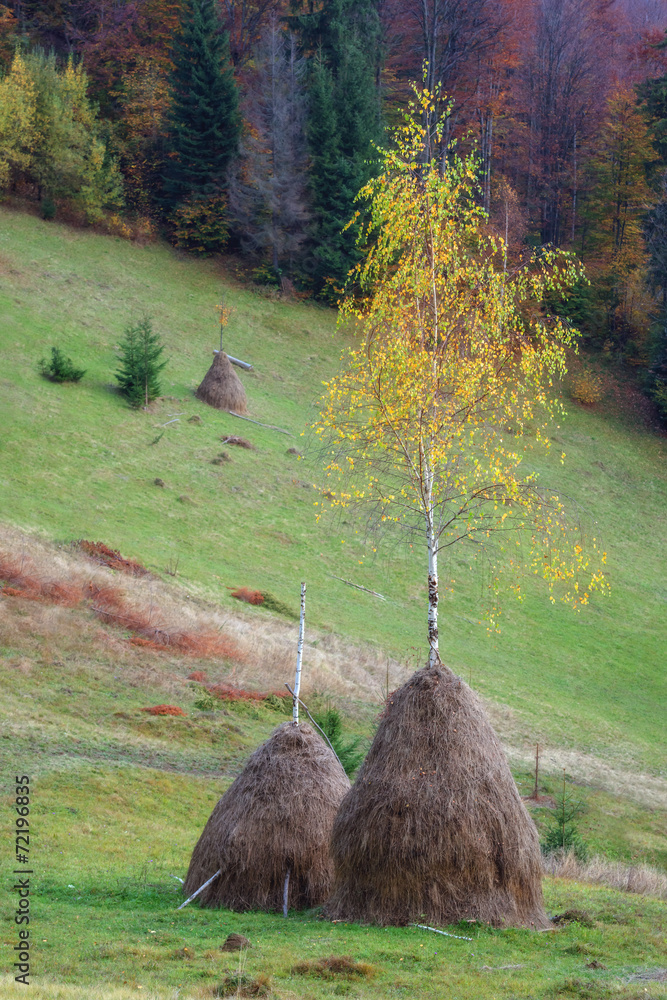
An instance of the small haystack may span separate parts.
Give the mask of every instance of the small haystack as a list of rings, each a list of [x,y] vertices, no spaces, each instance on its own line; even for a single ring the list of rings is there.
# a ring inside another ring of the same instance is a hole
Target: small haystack
[[[289,870],[288,906],[296,910],[321,904],[330,892],[333,870],[329,852],[329,843],[335,815],[350,784],[334,753],[310,727],[286,722],[277,728],[267,742],[252,754],[243,771],[216,805],[193,852],[184,887],[187,896],[203,885],[220,867],[221,873],[199,897],[202,905],[243,911],[251,909],[282,910],[286,875]]]
[[[543,908],[540,853],[537,831],[520,798],[500,744],[476,695],[444,665],[419,670],[390,699],[369,753],[336,818],[332,838],[335,877],[333,893],[324,910],[331,919],[398,925],[411,923],[448,924],[469,918],[492,924],[542,928],[550,925]]]
[[[195,394],[202,401],[218,409],[243,414],[247,412],[247,402],[245,390],[228,357],[224,352],[220,351],[215,353],[213,362]]]

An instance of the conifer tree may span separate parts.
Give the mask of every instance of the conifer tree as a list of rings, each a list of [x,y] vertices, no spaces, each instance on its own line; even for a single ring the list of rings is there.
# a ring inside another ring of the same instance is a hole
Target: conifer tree
[[[131,324],[126,328],[124,339],[121,344],[120,364],[115,376],[121,392],[135,409],[147,405],[161,394],[159,375],[168,362],[160,360],[164,347],[160,341],[159,335],[153,332],[151,319],[146,317],[135,325]]]
[[[183,0],[180,30],[174,41],[172,56],[174,67],[170,76],[172,103],[169,119],[169,135],[163,173],[162,199],[166,210],[172,210],[183,202],[206,201],[220,195],[225,187],[227,170],[237,151],[240,128],[237,90],[231,68],[227,33],[222,31],[214,0]]]

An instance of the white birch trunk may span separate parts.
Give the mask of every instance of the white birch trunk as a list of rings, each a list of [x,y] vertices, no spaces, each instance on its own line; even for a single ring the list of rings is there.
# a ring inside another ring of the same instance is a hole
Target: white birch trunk
[[[301,598],[300,619],[299,634],[297,650],[297,660],[293,700],[293,721],[295,725],[299,725],[299,699],[301,675],[305,624],[305,603],[306,585],[303,581],[301,584]]]
[[[437,554],[437,540],[433,515],[432,493],[433,473],[429,466],[427,469],[426,494],[427,503],[426,508],[427,543],[428,547],[428,614],[429,668],[440,664],[438,632],[438,577]]]

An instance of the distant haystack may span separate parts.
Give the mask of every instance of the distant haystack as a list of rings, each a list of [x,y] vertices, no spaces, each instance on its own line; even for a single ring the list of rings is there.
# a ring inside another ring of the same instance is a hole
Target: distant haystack
[[[195,394],[202,401],[216,408],[237,413],[245,414],[247,410],[247,400],[245,390],[228,357],[224,352],[215,352],[214,360]]]
[[[328,848],[335,815],[350,784],[334,753],[310,727],[286,722],[277,728],[267,742],[252,754],[243,771],[216,805],[193,852],[183,890],[188,896],[201,886],[220,868],[221,873],[199,897],[202,905],[244,911],[252,908],[273,911],[282,909],[285,880],[289,871],[288,906],[294,909],[310,908],[323,902],[330,892],[333,870]]]
[[[501,747],[481,705],[469,687],[445,666],[421,669],[391,696],[369,753],[336,818],[331,841],[336,881],[325,911],[331,919],[401,925],[413,922],[445,924],[472,918],[486,923],[541,928],[550,925],[542,905],[541,860],[537,831],[520,798]]]

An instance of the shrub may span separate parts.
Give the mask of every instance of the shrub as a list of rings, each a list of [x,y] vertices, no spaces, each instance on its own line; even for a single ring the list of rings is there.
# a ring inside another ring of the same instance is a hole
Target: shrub
[[[74,382],[80,381],[86,371],[75,366],[71,359],[63,354],[58,347],[51,347],[51,360],[43,359],[39,362],[39,371],[46,378],[55,383]]]
[[[602,382],[599,376],[592,372],[588,371],[583,371],[573,379],[572,397],[577,401],[585,405],[593,405],[601,400],[603,395]]]
[[[582,803],[573,799],[571,794],[567,791],[564,778],[561,792],[557,799],[557,805],[554,814],[550,817],[542,839],[541,846],[543,854],[548,855],[555,853],[564,855],[571,851],[579,861],[585,861],[588,856],[588,850],[579,833],[576,821],[586,809]]]
[[[136,325],[131,324],[126,328],[124,338],[121,344],[120,364],[115,376],[121,391],[131,405],[136,408],[147,405],[161,394],[161,388],[158,376],[168,362],[160,360],[164,348],[158,335],[153,332],[151,317],[145,317]]]
[[[46,195],[42,200],[40,207],[41,215],[44,220],[50,221],[54,219],[57,213],[57,207],[55,202],[50,195]]]
[[[220,195],[208,199],[194,200],[182,203],[174,210],[170,218],[173,242],[177,247],[195,252],[205,256],[221,251],[227,243],[229,235],[229,228],[227,220],[227,206],[225,197]]]

